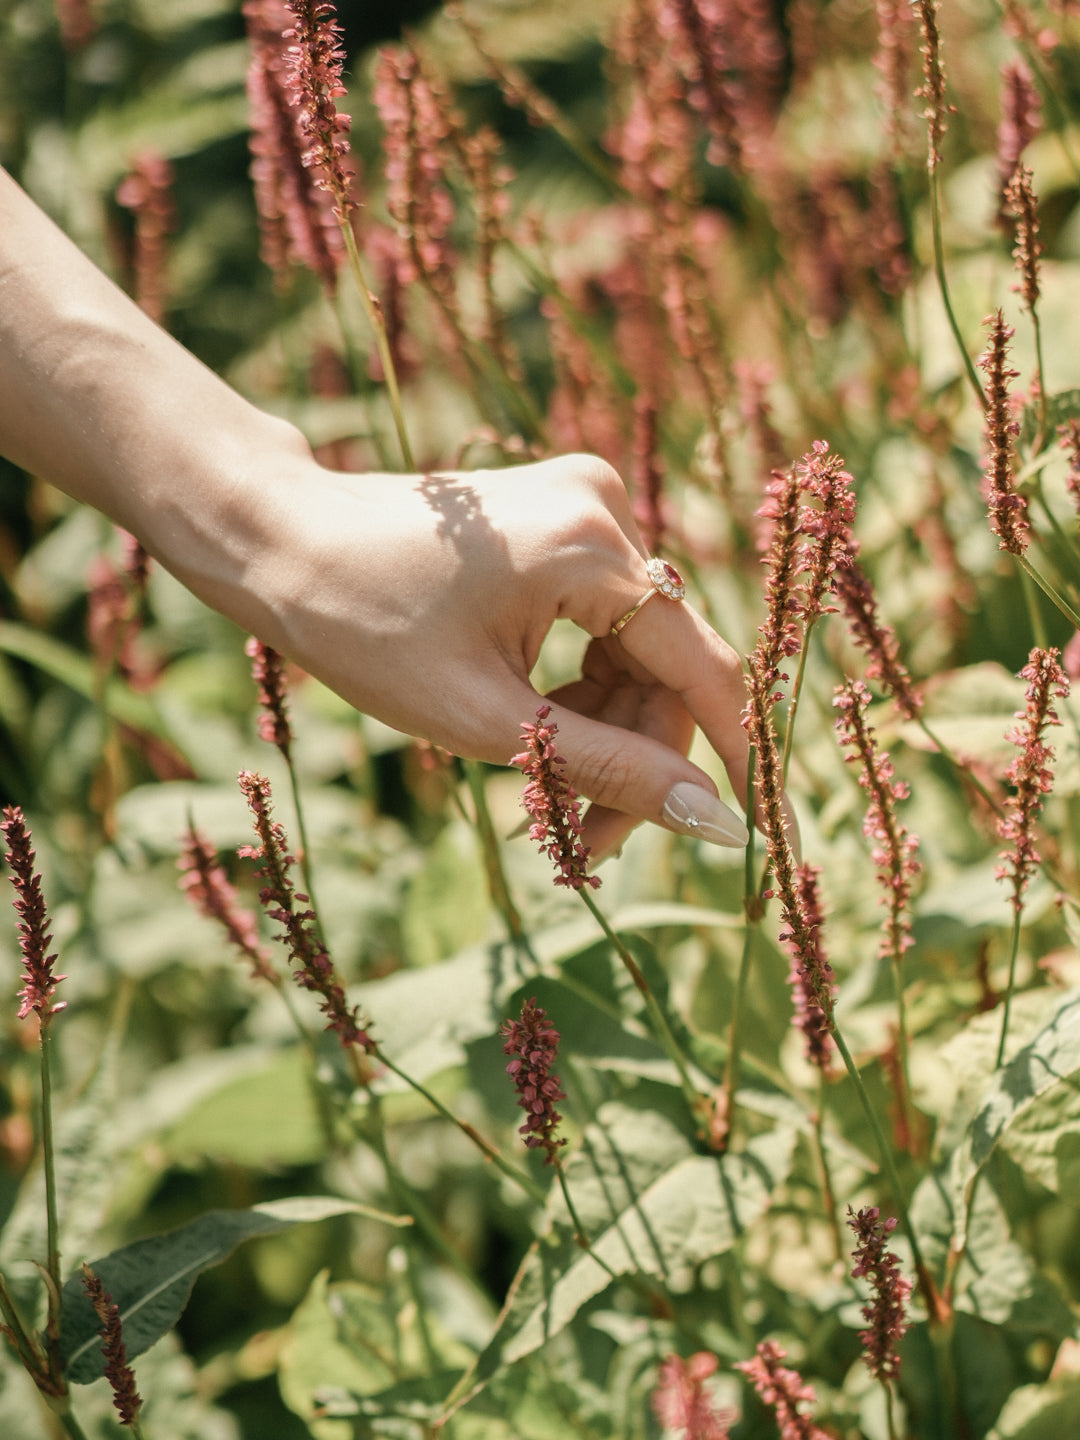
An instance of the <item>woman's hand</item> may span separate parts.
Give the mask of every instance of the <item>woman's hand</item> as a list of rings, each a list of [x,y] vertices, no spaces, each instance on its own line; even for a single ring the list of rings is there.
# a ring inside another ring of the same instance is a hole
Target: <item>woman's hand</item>
[[[279,509],[278,535],[253,581],[270,617],[261,635],[354,704],[404,732],[423,736],[461,755],[505,764],[519,747],[520,728],[544,701],[528,682],[543,640],[556,618],[570,618],[594,637],[585,652],[582,677],[549,696],[570,781],[591,802],[585,837],[597,858],[617,848],[641,818],[727,845],[746,844],[746,826],[718,800],[712,780],[685,758],[697,722],[726,766],[736,795],[745,794],[747,749],[740,718],[745,692],[738,657],[688,605],[657,596],[614,637],[610,627],[651,590],[644,551],[621,479],[603,461],[573,455],[512,469],[463,473],[352,476],[319,470],[272,494]],[[273,528],[264,508],[262,530]]]

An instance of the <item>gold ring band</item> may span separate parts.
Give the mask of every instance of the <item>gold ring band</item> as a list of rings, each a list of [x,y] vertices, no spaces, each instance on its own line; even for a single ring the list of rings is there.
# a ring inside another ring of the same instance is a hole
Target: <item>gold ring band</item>
[[[686,591],[685,584],[680,574],[671,564],[652,556],[646,563],[646,567],[652,587],[634,606],[612,625],[609,633],[614,636],[618,635],[646,603],[658,595],[677,602],[685,598]]]

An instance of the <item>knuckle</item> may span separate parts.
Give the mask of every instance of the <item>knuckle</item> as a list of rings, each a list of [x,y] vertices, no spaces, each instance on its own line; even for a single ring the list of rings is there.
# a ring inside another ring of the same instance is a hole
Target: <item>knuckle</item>
[[[632,777],[631,766],[627,757],[610,749],[594,749],[579,756],[579,771],[584,792],[590,800],[609,808],[618,809]]]

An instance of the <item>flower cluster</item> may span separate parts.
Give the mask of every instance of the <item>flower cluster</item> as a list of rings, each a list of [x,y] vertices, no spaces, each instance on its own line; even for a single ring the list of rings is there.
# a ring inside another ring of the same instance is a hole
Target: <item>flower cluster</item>
[[[997,132],[997,146],[999,210],[1004,218],[1006,191],[1026,147],[1042,128],[1041,100],[1030,69],[1022,59],[1012,59],[1002,67],[1001,117]]]
[[[244,770],[239,777],[240,788],[253,814],[259,846],[242,846],[238,853],[257,862],[257,875],[265,882],[258,895],[270,919],[284,926],[281,938],[288,949],[295,968],[293,974],[298,985],[321,996],[321,1010],[327,1017],[327,1028],[336,1032],[345,1048],[353,1046],[374,1054],[375,1042],[361,1022],[358,1007],[349,1007],[329,954],[318,935],[314,910],[307,908],[308,896],[295,890],[288,872],[294,861],[288,850],[283,826],[271,819],[272,795],[268,779],[256,773]]]
[[[1031,651],[1028,663],[1020,672],[1020,677],[1029,681],[1025,709],[1016,713],[1024,725],[1011,728],[1006,737],[1021,750],[1007,771],[1007,779],[1016,787],[1005,814],[998,823],[999,837],[1012,843],[1012,848],[1002,853],[1003,864],[995,871],[999,879],[1010,878],[1012,885],[1011,902],[1018,913],[1032,872],[1041,859],[1034,842],[1035,823],[1042,806],[1042,797],[1052,789],[1053,775],[1050,765],[1055,752],[1042,738],[1047,726],[1060,724],[1053,702],[1054,698],[1066,698],[1069,693],[1069,680],[1060,664],[1060,653],[1056,648],[1042,649],[1036,647]]]
[[[565,1098],[558,1077],[551,1068],[555,1061],[560,1037],[558,1032],[546,1019],[545,1011],[537,1006],[534,998],[523,1003],[520,1021],[506,1021],[502,1027],[504,1053],[513,1057],[506,1068],[519,1094],[519,1104],[528,1117],[519,1128],[527,1147],[545,1149],[545,1163],[555,1163],[558,1149],[566,1143],[565,1139],[555,1139],[555,1133],[562,1117],[555,1109],[556,1102]]]
[[[258,690],[260,709],[258,727],[260,738],[276,746],[285,759],[289,759],[293,737],[286,707],[287,687],[283,659],[278,652],[254,637],[249,637],[244,651],[252,661],[252,675]]]
[[[281,291],[290,284],[290,263],[306,264],[330,295],[334,293],[344,244],[332,212],[332,197],[316,183],[315,173],[305,164],[306,147],[287,85],[288,59],[283,40],[289,17],[283,0],[244,0],[243,9],[250,47],[247,86],[250,114],[251,174],[260,229],[260,252]]]
[[[804,1407],[814,1403],[816,1396],[812,1386],[805,1383],[797,1371],[780,1363],[786,1358],[786,1352],[773,1341],[764,1341],[759,1344],[753,1359],[737,1363],[735,1367],[747,1375],[764,1403],[774,1409],[782,1440],[829,1440],[824,1431],[814,1423]]]
[[[1066,485],[1076,511],[1080,516],[1080,421],[1074,417],[1058,429],[1059,443],[1068,458],[1068,471],[1066,479]]]
[[[880,619],[872,585],[856,559],[852,557],[847,564],[839,568],[835,577],[836,594],[843,608],[852,642],[868,655],[867,678],[879,680],[897,707],[907,718],[917,718],[922,708],[922,696],[899,657],[899,646],[893,630]]]
[[[175,225],[175,213],[171,194],[174,177],[172,165],[162,155],[149,151],[139,156],[131,171],[117,188],[116,199],[120,205],[132,211],[135,223],[133,266],[135,300],[156,323],[161,324],[164,316],[166,292],[165,269],[167,238]]]
[[[933,173],[942,160],[940,148],[946,127],[946,117],[953,109],[945,100],[946,82],[944,68],[942,64],[937,0],[914,0],[923,35],[923,83],[915,93],[927,102],[922,116],[928,121],[928,170]]]
[[[849,1205],[847,1222],[858,1242],[852,1254],[856,1262],[851,1272],[854,1279],[867,1278],[872,1294],[871,1301],[861,1309],[869,1327],[860,1333],[864,1359],[876,1380],[889,1381],[899,1374],[900,1359],[895,1346],[907,1329],[905,1306],[912,1289],[912,1283],[901,1276],[898,1257],[886,1248],[887,1238],[898,1225],[895,1218],[880,1221],[878,1207],[865,1207],[855,1214]]]
[[[808,622],[821,613],[825,595],[833,587],[835,574],[854,556],[857,546],[854,538],[855,500],[852,475],[844,469],[844,458],[830,453],[828,443],[818,439],[795,468],[802,492],[816,503],[803,509],[802,529],[808,540],[805,549],[805,562],[808,573],[804,611]]]
[[[113,1401],[122,1425],[131,1427],[137,1424],[138,1416],[143,1402],[136,1389],[134,1373],[128,1362],[119,1309],[89,1265],[84,1263],[82,1267],[83,1286],[101,1325],[99,1332],[105,1361],[105,1375],[113,1392]]]
[[[806,1058],[824,1072],[828,1067],[831,1053],[830,1020],[835,997],[832,966],[828,962],[821,936],[824,923],[824,915],[818,881],[821,871],[819,867],[804,862],[796,869],[796,891],[805,934],[813,943],[801,947],[793,943],[795,936],[791,930],[784,931],[779,938],[790,949],[791,961],[788,979],[791,985],[795,1009],[795,1023],[804,1035]]]
[[[1016,220],[1016,239],[1013,256],[1021,282],[1015,288],[1020,292],[1029,311],[1033,314],[1040,293],[1039,272],[1039,260],[1044,248],[1039,238],[1039,224],[1032,171],[1024,165],[1017,165],[1004,193],[1009,207]]]
[[[728,1440],[729,1428],[736,1418],[732,1412],[719,1410],[703,1384],[718,1370],[719,1360],[709,1351],[701,1351],[685,1359],[672,1353],[661,1362],[657,1386],[652,1393],[652,1407],[657,1418],[666,1429],[673,1431],[683,1440]]]
[[[315,183],[333,197],[335,218],[342,224],[357,204],[351,188],[356,172],[351,162],[348,135],[351,125],[350,116],[337,110],[336,100],[347,93],[341,77],[346,53],[340,43],[342,31],[331,0],[286,0],[292,23],[282,34],[288,44],[284,81],[289,100],[298,110],[297,124],[303,145],[303,164],[313,172]]]
[[[885,128],[893,161],[902,162],[906,155],[910,117],[911,74],[914,57],[914,24],[910,0],[874,0],[878,31],[878,49],[873,62],[880,75],[878,92],[886,113]]]
[[[521,736],[526,748],[510,760],[510,764],[521,768],[527,779],[520,803],[534,819],[529,829],[530,838],[538,842],[540,850],[554,861],[558,871],[554,884],[581,890],[584,886],[599,888],[600,878],[586,873],[589,851],[580,838],[582,830],[578,797],[561,769],[565,762],[556,752],[554,742],[558,726],[546,723],[551,708],[545,704],[536,711],[537,723],[523,722]]]
[[[48,953],[52,940],[40,878],[35,867],[35,852],[31,845],[31,835],[20,807],[10,806],[4,809],[0,829],[8,848],[5,858],[12,872],[11,879],[16,895],[13,905],[19,918],[17,926],[23,962],[23,985],[18,1019],[25,1019],[33,1010],[38,1016],[42,1030],[48,1026],[52,1018],[66,1007],[66,1002],[54,1003],[53,998],[58,983],[67,976],[54,974],[53,968],[57,955]]]
[[[985,430],[987,443],[987,467],[983,478],[992,529],[1000,538],[999,548],[1021,557],[1027,549],[1029,528],[1026,499],[1014,489],[1014,448],[1019,426],[1013,415],[1008,383],[1020,373],[1008,366],[1008,344],[1015,331],[1004,323],[1003,313],[999,310],[985,320],[990,332],[990,343],[977,364],[987,373]]]
[[[856,680],[837,688],[833,703],[839,713],[835,725],[841,747],[851,750],[846,761],[862,765],[858,780],[869,798],[862,831],[873,846],[872,857],[885,893],[881,900],[890,910],[879,954],[898,960],[912,944],[910,902],[913,882],[922,869],[915,857],[919,842],[896,817],[895,802],[908,798],[909,790],[905,782],[895,780],[892,762],[887,752],[880,750],[872,727],[867,723],[865,712],[872,696],[863,682]]]
[[[237,891],[218,862],[214,846],[191,825],[183,840],[179,864],[181,872],[180,886],[197,909],[223,927],[230,941],[251,963],[253,975],[280,985],[280,977],[271,965],[265,949],[259,942],[255,915],[239,905]]]

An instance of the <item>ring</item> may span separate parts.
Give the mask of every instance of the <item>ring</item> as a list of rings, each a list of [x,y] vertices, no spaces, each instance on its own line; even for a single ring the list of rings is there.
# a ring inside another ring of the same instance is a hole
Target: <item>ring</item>
[[[609,633],[614,636],[618,635],[635,615],[656,595],[661,595],[668,599],[675,601],[684,600],[686,593],[686,586],[680,574],[673,566],[657,557],[650,557],[646,563],[646,568],[652,587],[631,609],[612,625]]]

